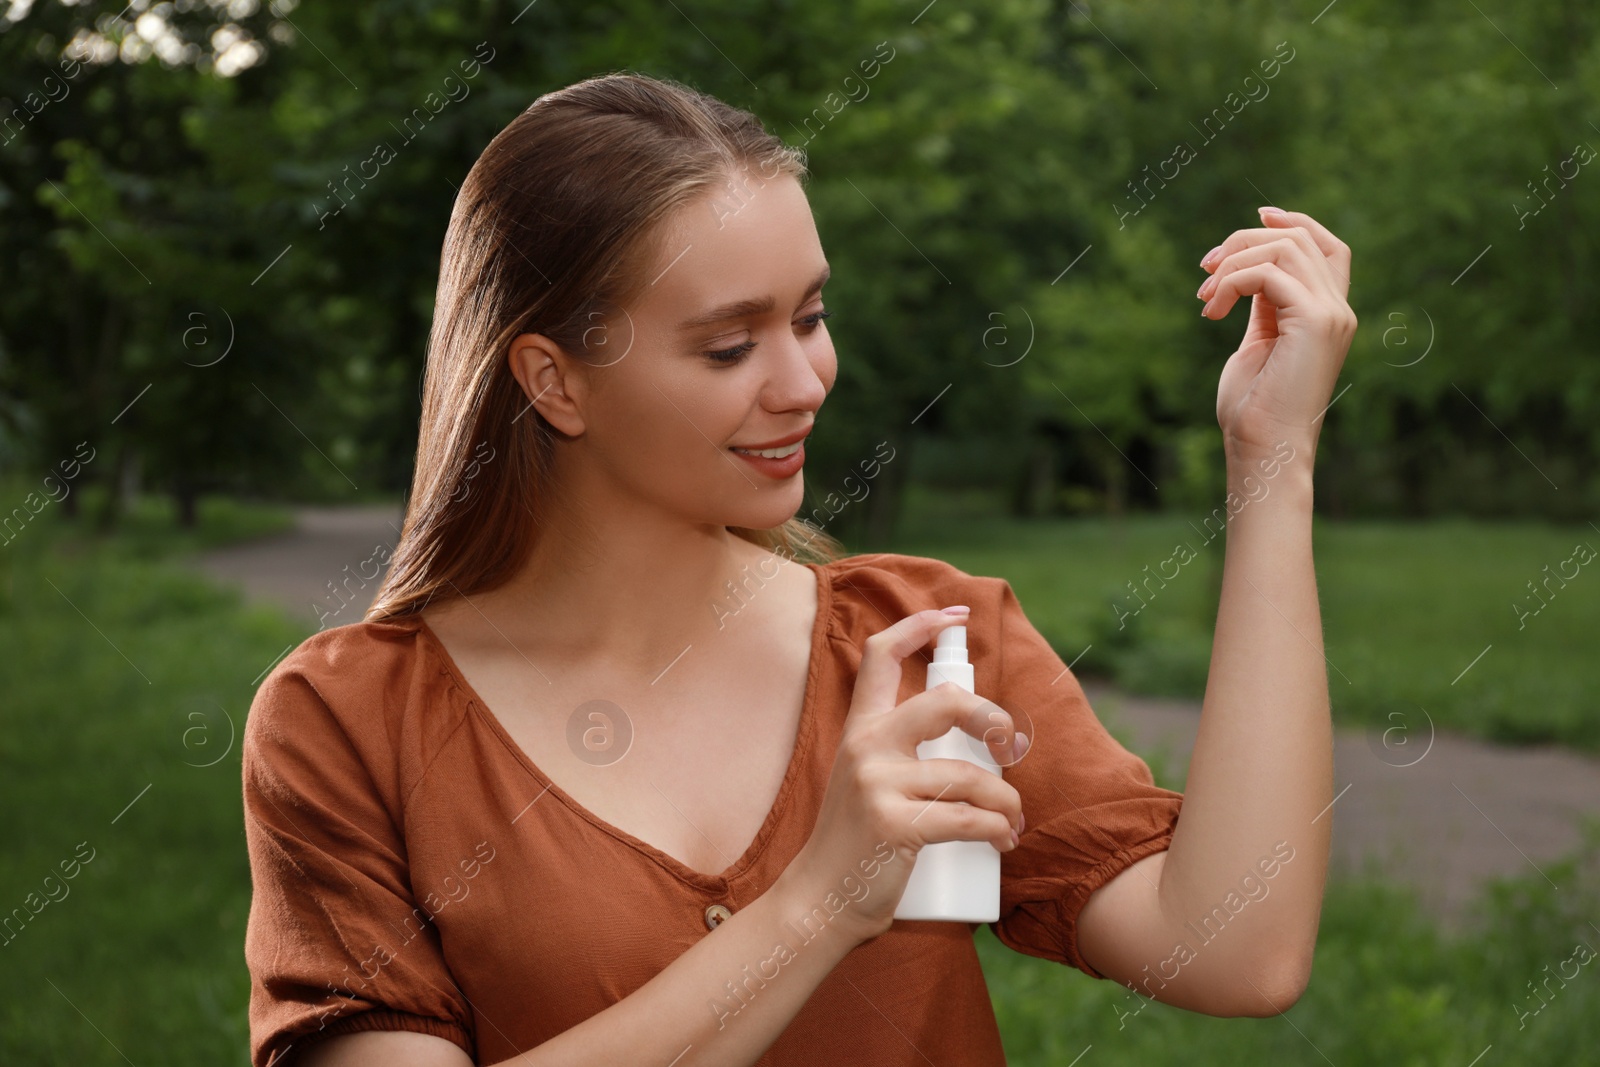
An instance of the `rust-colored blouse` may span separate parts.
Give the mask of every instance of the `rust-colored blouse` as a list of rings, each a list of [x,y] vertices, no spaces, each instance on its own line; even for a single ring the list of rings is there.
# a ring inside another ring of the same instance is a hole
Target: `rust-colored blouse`
[[[1078,953],[1075,923],[1087,896],[1133,862],[1169,847],[1183,795],[1156,786],[1146,763],[1116,742],[1095,716],[1074,676],[1027,619],[1008,581],[971,575],[936,559],[875,552],[817,565],[819,600],[797,742],[775,802],[745,853],[717,877],[700,873],[586,810],[533,764],[475,693],[421,617],[340,626],[311,636],[274,668],[255,695],[242,745],[245,828],[254,889],[244,948],[252,980],[249,1016],[252,1067],[281,1063],[322,1036],[358,1030],[411,1030],[445,1037],[486,1065],[532,1048],[622,1000],[711,931],[710,905],[736,911],[763,894],[808,839],[825,792],[866,638],[916,610],[968,603],[968,643],[977,693],[1013,713],[1033,744],[1003,776],[1019,790],[1028,822],[1019,847],[1002,854],[1001,918],[990,927],[1008,947],[1101,976]],[[972,936],[977,923],[896,921],[888,932],[855,948],[826,978],[757,1064],[784,1067],[829,1063],[1002,1065],[1005,1056]],[[899,701],[922,691],[929,653],[906,658]]]

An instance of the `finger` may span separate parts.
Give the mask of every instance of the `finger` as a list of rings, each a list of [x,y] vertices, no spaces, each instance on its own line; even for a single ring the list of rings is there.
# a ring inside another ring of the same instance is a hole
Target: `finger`
[[[1330,261],[1342,278],[1348,282],[1352,253],[1348,245],[1337,237],[1325,226],[1309,215],[1302,212],[1292,212],[1263,206],[1257,209],[1265,226],[1292,225],[1301,227],[1308,231],[1317,247]]]
[[[986,750],[990,759],[1003,768],[1015,763],[1016,724],[1012,716],[993,702],[948,683],[913,696],[899,705],[889,727],[889,739],[896,749],[909,756],[914,756],[916,747],[922,742],[944,737],[953,726],[962,730],[969,740],[969,750],[975,759]]]
[[[859,713],[884,712],[895,708],[903,674],[901,664],[905,657],[921,650],[941,631],[949,625],[966,625],[968,612],[951,613],[937,609],[928,609],[907,617],[866,639],[856,682],[849,718]]]
[[[1261,209],[1263,224],[1283,232],[1303,234],[1320,255],[1333,281],[1332,290],[1343,300],[1349,291],[1350,258],[1349,248],[1319,224],[1315,224],[1320,234],[1310,226],[1295,221],[1300,218],[1316,223],[1303,213],[1274,212]]]
[[[963,760],[931,758],[895,765],[890,781],[906,798],[925,801],[965,802],[1003,814],[1012,828],[1020,829],[1021,797],[1016,787],[997,776]]]
[[[1306,252],[1309,259],[1322,265],[1331,271],[1331,266],[1308,230],[1297,226],[1279,226],[1236,230],[1210,253],[1206,257],[1201,264],[1204,269],[1213,272],[1230,256],[1248,248],[1285,240],[1293,241]]]
[[[1026,753],[1031,744],[1031,739],[1025,729],[1033,728],[1026,718],[1021,720],[993,704],[984,713],[987,724],[981,739],[982,747],[987,750],[988,755],[1001,769],[1014,767]],[[975,740],[970,746],[976,756],[979,745]]]
[[[1256,265],[1232,272],[1219,283],[1216,290],[1201,312],[1204,317],[1220,320],[1226,316],[1240,296],[1261,293],[1277,307],[1280,325],[1285,312],[1307,311],[1314,302],[1313,296],[1299,280],[1273,262]]]
[[[1251,311],[1244,337],[1239,346],[1247,350],[1259,342],[1272,340],[1278,336],[1277,310],[1265,296],[1259,293],[1252,296]]]
[[[1320,288],[1332,288],[1332,281],[1320,253],[1314,250],[1308,251],[1293,239],[1281,237],[1277,240],[1244,248],[1227,256],[1212,275],[1197,290],[1197,298],[1207,300],[1213,295],[1223,279],[1241,269],[1263,263],[1274,262],[1300,280],[1310,292]]]
[[[1012,836],[1021,834],[1002,814],[975,805],[941,801],[911,801],[918,806],[912,818],[913,829],[922,846],[949,841],[986,841],[1003,853],[1017,846]]]
[[[980,823],[983,828],[973,835],[960,838],[970,840],[989,840],[1003,850],[1010,847],[1011,832],[1021,833],[1023,827],[1020,795],[1016,788],[998,777],[961,760],[927,759],[904,765],[893,784],[918,810],[910,822],[924,838],[924,842],[953,839],[939,836],[933,824],[951,818]],[[977,809],[988,814],[972,820],[973,812],[961,812],[961,808]]]

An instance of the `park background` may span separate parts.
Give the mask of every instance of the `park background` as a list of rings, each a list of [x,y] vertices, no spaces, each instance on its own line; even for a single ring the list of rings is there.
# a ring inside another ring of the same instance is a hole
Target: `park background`
[[[25,909],[0,948],[0,1060],[10,1063],[245,1063],[243,932],[249,897],[235,740],[260,675],[341,606],[350,568],[320,572],[297,610],[251,596],[196,566],[210,554],[289,535],[313,508],[399,507],[410,478],[439,249],[457,185],[490,138],[541,93],[611,69],[675,78],[750,110],[810,157],[809,195],[829,260],[839,378],[808,447],[806,514],[853,550],[921,553],[1011,580],[1035,624],[1097,692],[1198,702],[1204,691],[1224,541],[1219,537],[1122,625],[1134,587],[1225,502],[1215,380],[1244,329],[1239,309],[1220,325],[1198,317],[1199,258],[1265,203],[1310,212],[1354,248],[1350,301],[1362,322],[1324,421],[1316,478],[1316,549],[1335,722],[1367,733],[1374,760],[1398,775],[1434,732],[1524,752],[1600,755],[1600,590],[1585,564],[1600,544],[1600,308],[1595,277],[1600,214],[1600,11],[1577,0],[1139,4],[1045,0],[768,3],[205,2],[12,2],[0,19],[0,795],[0,916]],[[1600,949],[1596,837],[1552,856],[1500,831],[1522,857],[1447,922],[1416,887],[1382,873],[1343,871],[1330,888],[1311,990],[1281,1018],[1221,1021],[1131,1000],[1128,992],[979,939],[1011,1063],[1576,1063],[1600,1035],[1595,968],[1555,980],[1581,943]],[[40,907],[42,884],[85,841],[92,852],[61,900]],[[1164,784],[1181,787],[1183,760],[1140,746]],[[1533,806],[1523,818],[1565,827],[1572,813]],[[860,478],[883,441],[894,459]]]

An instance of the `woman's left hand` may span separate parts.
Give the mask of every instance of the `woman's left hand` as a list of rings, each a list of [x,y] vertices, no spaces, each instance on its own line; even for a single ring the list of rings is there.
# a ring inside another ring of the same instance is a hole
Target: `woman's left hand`
[[[1352,251],[1309,214],[1261,208],[1263,228],[1236,230],[1200,264],[1214,274],[1200,288],[1198,297],[1208,301],[1201,314],[1214,319],[1224,318],[1241,296],[1252,296],[1251,316],[1243,340],[1224,366],[1219,382],[1217,413],[1229,459],[1247,460],[1272,453],[1282,440],[1314,454],[1322,420],[1358,322],[1346,300]]]

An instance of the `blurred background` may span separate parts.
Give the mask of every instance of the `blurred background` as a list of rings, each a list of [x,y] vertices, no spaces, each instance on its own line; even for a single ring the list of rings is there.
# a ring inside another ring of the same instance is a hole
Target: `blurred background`
[[[1350,301],[1362,322],[1322,429],[1316,482],[1316,556],[1336,724],[1335,861],[1311,990],[1281,1018],[1224,1021],[1182,1012],[977,937],[1013,1064],[1519,1064],[1580,1062],[1600,1035],[1600,823],[1600,580],[1589,566],[1600,544],[1600,310],[1596,277],[1600,208],[1600,11],[1578,0],[1132,4],[1081,0],[531,3],[12,0],[0,18],[0,827],[0,1063],[245,1064],[248,980],[241,948],[250,895],[240,800],[238,734],[260,677],[311,632],[359,621],[394,543],[410,476],[439,251],[457,185],[491,137],[543,92],[613,69],[675,78],[752,111],[810,158],[809,195],[829,261],[839,377],[808,447],[806,516],[857,551],[908,551],[1008,579],[1114,732],[1180,789],[1208,668],[1223,552],[1224,469],[1215,412],[1217,374],[1245,328],[1243,309],[1219,324],[1198,317],[1199,258],[1268,203],[1312,214],[1354,248]],[[1181,543],[1196,557],[1160,587],[1144,584]]]

